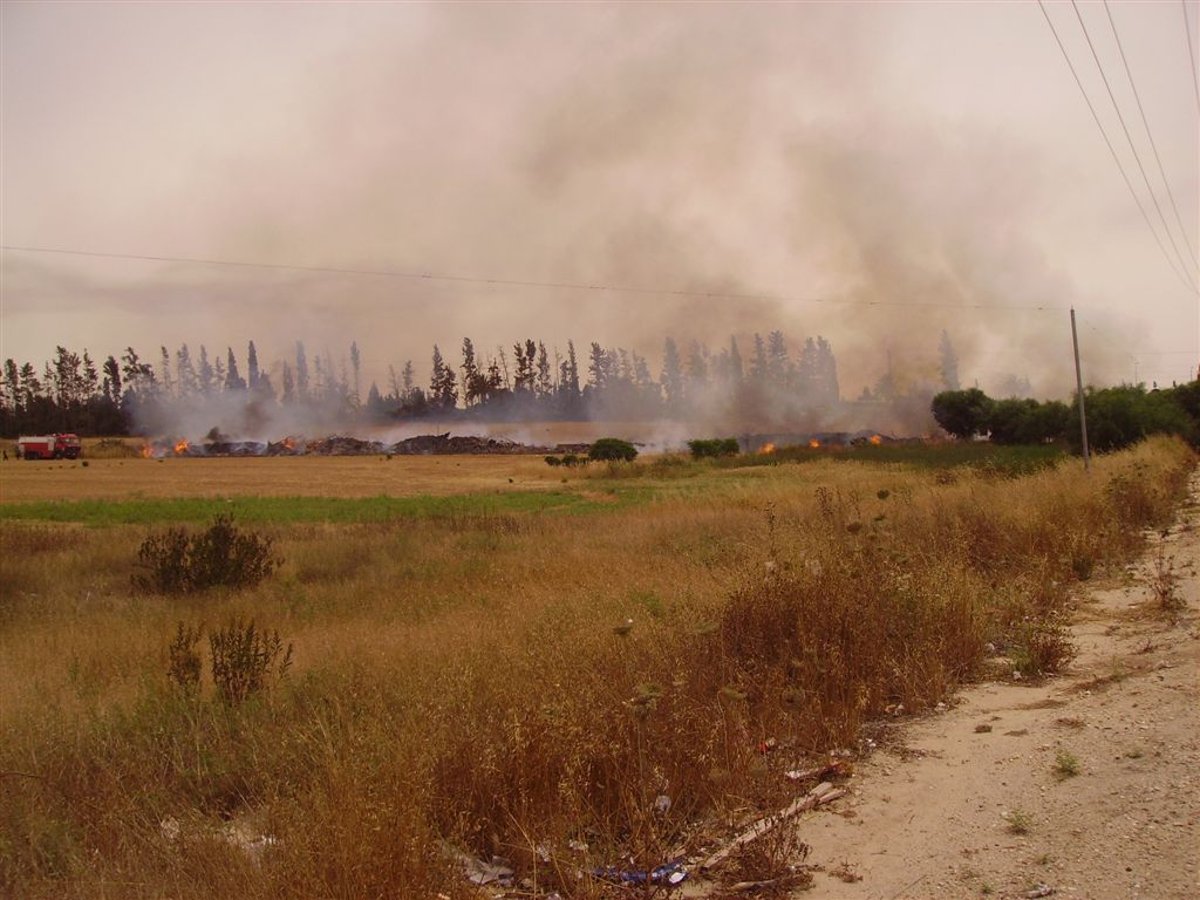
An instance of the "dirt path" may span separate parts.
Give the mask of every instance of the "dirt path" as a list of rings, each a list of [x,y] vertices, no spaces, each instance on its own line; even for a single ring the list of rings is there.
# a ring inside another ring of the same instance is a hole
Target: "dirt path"
[[[813,848],[808,862],[825,868],[805,897],[876,898],[1018,897],[1055,895],[1088,898],[1200,898],[1200,523],[1200,475],[1196,473],[1180,520],[1164,535],[1155,535],[1149,553],[1124,585],[1094,588],[1081,602],[1073,629],[1079,653],[1067,675],[1039,685],[993,682],[960,693],[950,709],[899,728],[899,749],[877,751],[849,782],[850,795],[799,822],[801,838]],[[1165,560],[1178,578],[1177,590],[1188,606],[1174,623],[1152,611],[1155,559]],[[849,883],[829,873],[843,863],[862,880]]]

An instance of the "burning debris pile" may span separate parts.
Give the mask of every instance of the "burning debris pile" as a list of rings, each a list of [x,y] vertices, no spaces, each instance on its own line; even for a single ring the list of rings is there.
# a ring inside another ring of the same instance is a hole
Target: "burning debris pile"
[[[911,439],[899,438],[869,431],[854,432],[825,432],[813,434],[759,434],[742,436],[741,443],[743,451],[766,455],[774,454],[779,448],[806,447],[812,449],[889,445],[907,442]]]
[[[448,432],[440,435],[429,435],[413,437],[396,443],[389,451],[398,454],[503,454],[544,453],[549,452],[549,448],[521,444],[507,439],[488,438],[475,436],[453,436]]]
[[[157,459],[163,458],[321,456],[517,455],[570,454],[586,456],[592,446],[588,443],[558,443],[554,447],[520,443],[504,438],[446,433],[415,436],[392,442],[339,435],[310,439],[299,436],[287,436],[277,441],[235,440],[213,429],[202,442],[171,438],[161,438],[148,441],[140,448],[142,457]],[[901,443],[905,440],[868,431],[807,434],[745,434],[737,439],[742,452],[769,455],[782,448],[805,447],[816,449]]]
[[[496,455],[541,454],[552,452],[570,452],[579,446],[586,453],[588,445],[562,445],[554,448],[524,444],[501,438],[474,436],[456,436],[448,433],[416,436],[391,443],[342,435],[335,435],[314,439],[289,436],[277,441],[232,440],[221,434],[210,434],[204,442],[191,442],[185,439],[164,438],[148,441],[141,450],[142,456],[149,458],[182,457],[319,456],[419,455]]]

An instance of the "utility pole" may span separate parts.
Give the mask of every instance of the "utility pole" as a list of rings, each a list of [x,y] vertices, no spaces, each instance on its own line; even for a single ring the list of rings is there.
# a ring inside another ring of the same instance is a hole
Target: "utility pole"
[[[1087,431],[1084,394],[1080,363],[1075,314],[1075,310],[1071,306],[1070,315],[1078,398],[1080,418],[1083,457],[1086,471],[1090,472],[1090,458]]]

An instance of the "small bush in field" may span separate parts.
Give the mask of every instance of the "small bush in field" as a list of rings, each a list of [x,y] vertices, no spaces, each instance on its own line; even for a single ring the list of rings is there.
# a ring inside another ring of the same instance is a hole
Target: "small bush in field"
[[[620,461],[631,462],[637,457],[638,451],[631,443],[617,438],[601,438],[592,445],[588,454],[589,459],[599,461]]]
[[[1012,656],[1015,669],[1023,675],[1032,676],[1055,673],[1063,670],[1076,654],[1076,649],[1071,641],[1069,632],[1063,623],[1052,618],[1040,618],[1022,623],[1015,638]]]
[[[290,642],[285,647],[277,631],[259,630],[252,620],[244,622],[235,619],[223,628],[211,633],[209,637],[213,678],[219,697],[229,705],[237,705],[265,688],[272,673],[276,679],[282,678],[291,666],[293,647]]]
[[[238,530],[230,515],[219,515],[205,531],[193,535],[180,528],[170,528],[166,532],[148,536],[139,549],[137,566],[147,572],[133,575],[133,584],[137,589],[166,594],[188,593],[216,586],[246,587],[256,584],[268,576],[278,567],[280,560],[272,554],[272,538]]]
[[[1033,816],[1024,810],[1019,808],[1013,808],[1006,816],[1008,823],[1008,829],[1012,834],[1021,835],[1026,835],[1032,830],[1033,824]]]
[[[573,453],[567,453],[560,457],[551,455],[544,456],[545,462],[552,467],[564,466],[570,468],[585,464],[589,461],[587,457],[581,457]]]
[[[688,441],[688,447],[694,459],[717,458],[728,456],[736,456],[740,451],[740,447],[736,438],[719,439],[704,440],[698,439]]]
[[[1059,750],[1056,755],[1055,764],[1053,768],[1053,773],[1056,778],[1061,781],[1079,775],[1081,771],[1079,759],[1073,754],[1065,750]]]
[[[1173,558],[1167,557],[1161,545],[1154,559],[1149,582],[1159,611],[1172,615],[1180,612],[1186,608],[1186,601],[1178,590],[1180,575],[1175,571]]]
[[[194,693],[199,688],[201,673],[201,658],[196,646],[200,637],[200,628],[188,626],[179,621],[176,634],[168,649],[169,657],[168,676],[172,682],[187,693]]]

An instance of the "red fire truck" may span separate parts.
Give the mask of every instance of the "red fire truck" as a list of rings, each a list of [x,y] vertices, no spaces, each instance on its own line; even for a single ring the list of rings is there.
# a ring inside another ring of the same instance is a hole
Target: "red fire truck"
[[[75,434],[60,433],[40,436],[22,436],[18,438],[16,453],[18,457],[28,460],[47,459],[78,459],[81,453],[80,438]]]

